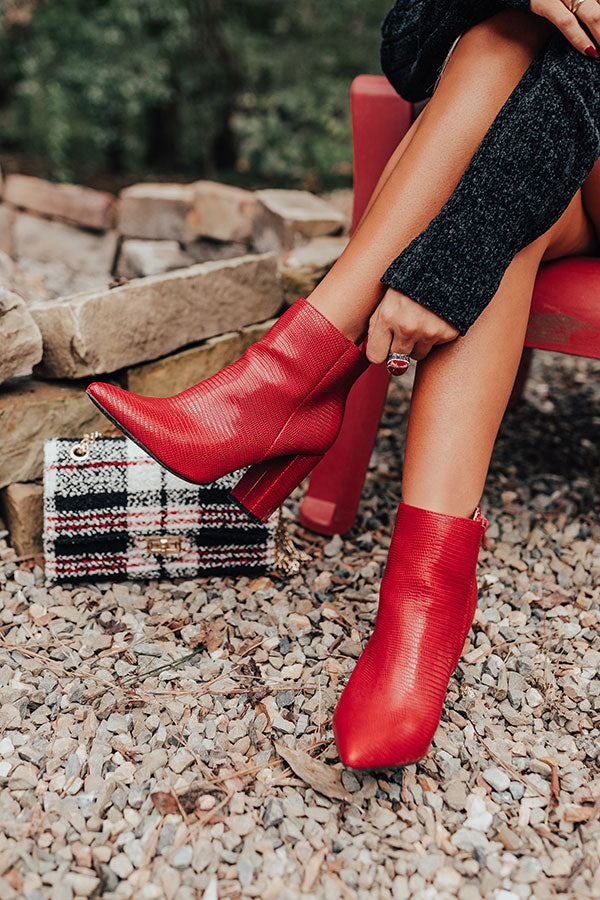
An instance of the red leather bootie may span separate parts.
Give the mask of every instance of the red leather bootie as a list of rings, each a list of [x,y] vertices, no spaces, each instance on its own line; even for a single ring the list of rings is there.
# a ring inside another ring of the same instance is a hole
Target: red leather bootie
[[[374,631],[355,667],[334,713],[333,728],[340,757],[347,766],[354,768],[383,768],[407,765],[425,756],[438,725],[449,680],[456,667],[474,616],[477,601],[476,566],[479,549],[487,524],[478,507],[473,518],[456,517],[416,507],[400,502],[380,594],[380,599]]]
[[[334,441],[341,425],[346,398],[355,379],[369,366],[365,353],[302,297],[282,315],[263,338],[248,348],[241,358],[199,384],[168,398],[145,397],[99,381],[88,385],[87,392],[94,403],[137,444],[171,472],[195,484],[207,483],[239,468],[250,466],[231,494],[259,519],[266,519],[314,467]]]

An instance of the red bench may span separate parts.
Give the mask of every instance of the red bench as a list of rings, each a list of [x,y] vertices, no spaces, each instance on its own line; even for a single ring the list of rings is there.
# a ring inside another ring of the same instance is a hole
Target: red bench
[[[342,428],[336,442],[313,471],[299,514],[300,522],[309,529],[324,534],[343,534],[351,528],[354,522],[390,378],[384,365],[370,367],[357,381],[349,394]],[[522,393],[533,347],[600,359],[600,258],[580,256],[541,264],[536,280],[524,351],[511,402],[515,402]],[[414,120],[415,106],[399,97],[384,76],[360,75],[352,83],[351,92],[354,162],[354,199],[352,229],[357,225],[386,162]]]

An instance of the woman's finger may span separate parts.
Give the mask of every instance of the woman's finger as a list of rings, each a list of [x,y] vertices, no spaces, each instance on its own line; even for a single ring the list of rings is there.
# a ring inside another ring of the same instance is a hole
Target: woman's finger
[[[576,12],[576,18],[587,27],[596,43],[600,43],[600,4],[595,0],[583,0]],[[588,55],[594,56],[594,53],[588,50]],[[597,47],[591,48],[597,52]],[[588,41],[588,47],[590,46]]]
[[[530,5],[531,11],[547,19],[554,24],[574,47],[587,56],[597,56],[598,52],[590,37],[579,23],[576,15],[571,12],[562,0],[531,0]],[[584,0],[578,11],[579,16],[583,7],[587,4],[596,3],[596,0]]]
[[[383,322],[380,315],[379,317],[376,312],[370,321],[367,339],[366,352],[367,357],[372,364],[377,364],[383,362],[387,357],[389,347],[393,336],[392,331]]]
[[[423,359],[427,356],[431,349],[434,344],[434,341],[419,340],[414,346],[410,356],[414,359],[418,361]]]
[[[412,356],[415,339],[406,335],[400,330],[394,332],[392,338],[391,345],[388,352],[403,354],[410,356]]]

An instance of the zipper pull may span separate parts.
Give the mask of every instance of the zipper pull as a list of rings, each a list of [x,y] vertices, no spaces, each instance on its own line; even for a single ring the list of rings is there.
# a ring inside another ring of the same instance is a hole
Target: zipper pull
[[[481,538],[482,544],[483,549],[486,549],[486,545],[485,536],[488,525],[488,519],[482,516],[480,507],[478,506],[474,512],[473,519],[481,522],[482,528],[482,534]]]

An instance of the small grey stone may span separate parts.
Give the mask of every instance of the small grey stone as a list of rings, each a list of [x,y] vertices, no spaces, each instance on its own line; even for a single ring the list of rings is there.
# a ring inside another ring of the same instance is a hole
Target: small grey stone
[[[323,548],[324,555],[327,557],[333,557],[339,554],[343,546],[343,541],[340,535],[335,535]]]
[[[514,800],[519,800],[524,796],[525,788],[523,784],[517,781],[511,781],[508,789]]]
[[[169,761],[169,766],[173,772],[177,774],[181,773],[194,762],[194,756],[182,746]]]
[[[359,781],[355,774],[350,769],[343,769],[341,775],[342,783],[345,789],[352,793],[359,791],[361,786]]]
[[[206,723],[205,730],[205,735],[208,739],[213,740],[216,736],[216,726],[215,721],[211,719]]]
[[[175,837],[176,827],[175,823],[168,822],[163,825],[158,840],[156,850],[157,854],[161,854],[171,846]]]
[[[193,850],[191,846],[186,844],[178,848],[173,854],[170,861],[173,867],[180,869],[187,869],[191,863],[193,854]]]
[[[446,787],[444,794],[444,799],[450,808],[454,810],[461,811],[466,808],[467,794],[465,783],[456,779]]]
[[[272,723],[273,728],[286,733],[291,734],[295,731],[295,724],[284,718],[275,716]]]
[[[350,868],[343,868],[340,872],[340,878],[349,888],[356,889],[358,886],[358,873]]]
[[[420,859],[417,868],[417,870],[422,877],[427,881],[431,881],[435,873],[440,867],[442,863],[442,857],[437,854],[427,854]]]
[[[262,818],[263,818],[263,823],[266,828],[281,823],[283,819],[283,810],[280,802],[274,798],[270,798],[265,805],[265,807]]]
[[[33,573],[26,571],[22,569],[16,569],[13,577],[16,583],[22,586],[31,586],[35,584],[35,579]]]
[[[127,800],[127,796],[124,789],[118,787],[114,792],[111,799],[113,806],[122,811],[125,807]]]
[[[292,690],[282,690],[277,693],[276,699],[277,705],[281,708],[289,707],[293,707],[295,698],[295,692]]]
[[[305,714],[299,714],[297,722],[295,731],[296,735],[304,734],[307,729],[309,725],[309,717]]]
[[[133,785],[129,791],[128,804],[132,809],[139,809],[142,805],[146,795],[149,791],[149,786],[147,783],[142,785]]]
[[[145,851],[142,842],[139,840],[135,839],[130,841],[129,841],[124,845],[123,850],[135,868],[137,869],[141,867],[145,864],[147,856],[147,852]]]
[[[63,880],[59,880],[54,885],[50,894],[51,900],[72,900],[73,896],[73,890],[70,884]]]
[[[242,888],[244,888],[248,886],[252,880],[253,874],[253,866],[250,860],[242,855],[237,861],[237,869],[239,881]]]
[[[510,779],[504,770],[498,767],[494,766],[482,771],[482,775],[485,781],[496,791],[501,792],[507,790],[510,784]]]
[[[102,889],[101,893],[114,891],[119,883],[119,877],[106,863],[100,863],[100,872],[102,884]]]
[[[116,876],[121,879],[125,879],[130,875],[133,870],[133,866],[129,858],[123,853],[119,853],[110,860],[109,867]]]

